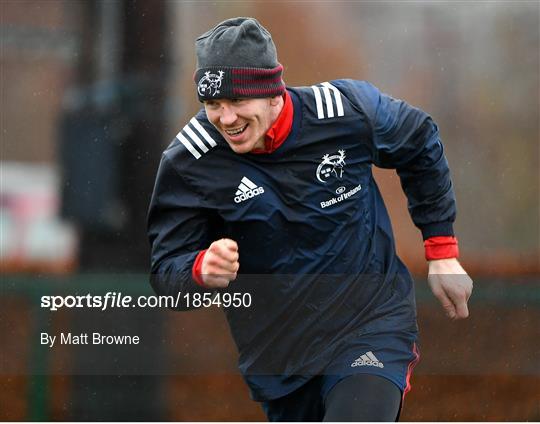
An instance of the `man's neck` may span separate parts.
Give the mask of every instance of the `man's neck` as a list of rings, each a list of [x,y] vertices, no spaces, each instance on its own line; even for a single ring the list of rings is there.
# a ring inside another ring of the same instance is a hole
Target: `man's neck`
[[[279,102],[274,106],[272,106],[272,111],[271,124],[269,128],[270,128],[274,125],[282,110],[284,106],[284,100],[283,96],[279,96],[279,97],[275,99]]]
[[[271,119],[272,123],[266,133],[264,139],[250,152],[258,154],[271,153],[277,149],[286,139],[291,131],[293,118],[293,108],[292,101],[289,94],[285,91],[284,95],[272,100],[275,100],[274,106],[276,114],[272,113]]]

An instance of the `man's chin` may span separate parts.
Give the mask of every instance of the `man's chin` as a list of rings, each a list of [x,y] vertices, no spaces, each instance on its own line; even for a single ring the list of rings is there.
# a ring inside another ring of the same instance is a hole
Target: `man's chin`
[[[253,145],[249,141],[240,143],[233,143],[229,141],[228,143],[230,148],[236,153],[239,154],[244,154],[249,152],[253,149]]]
[[[249,152],[252,150],[251,146],[242,144],[243,145],[236,145],[230,144],[230,146],[234,153],[240,154],[244,154]]]

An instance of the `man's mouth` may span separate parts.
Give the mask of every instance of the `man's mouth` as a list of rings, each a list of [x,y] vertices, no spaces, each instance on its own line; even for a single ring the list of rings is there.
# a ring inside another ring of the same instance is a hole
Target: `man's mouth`
[[[239,135],[239,134],[243,133],[248,126],[248,124],[245,124],[244,126],[234,129],[225,129],[225,131],[228,135],[233,136]]]

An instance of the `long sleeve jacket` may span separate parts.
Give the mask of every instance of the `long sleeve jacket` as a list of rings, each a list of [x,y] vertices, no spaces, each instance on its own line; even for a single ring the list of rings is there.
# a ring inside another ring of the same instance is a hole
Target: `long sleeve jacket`
[[[240,355],[239,364],[256,400],[277,397],[298,383],[289,376],[319,373],[338,348],[360,332],[416,328],[413,282],[405,267],[396,255],[391,225],[383,200],[372,175],[372,166],[396,169],[407,197],[410,216],[425,238],[441,235],[453,235],[452,225],[456,215],[455,200],[448,166],[436,125],[428,114],[401,101],[384,94],[366,81],[337,80],[308,87],[288,88],[294,107],[293,128],[283,144],[271,154],[235,154],[208,120],[203,109],[186,124],[163,154],[149,211],[148,228],[152,252],[152,284],[157,294],[202,293],[209,291],[192,280],[192,268],[197,254],[215,240],[227,236],[239,244],[240,264],[239,276],[226,291],[251,294],[252,304],[249,308],[227,308],[225,312]]]

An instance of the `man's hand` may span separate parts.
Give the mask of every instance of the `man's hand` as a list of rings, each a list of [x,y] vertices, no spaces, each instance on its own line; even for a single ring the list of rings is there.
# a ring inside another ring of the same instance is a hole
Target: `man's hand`
[[[467,304],[467,302],[472,292],[473,282],[466,272],[455,258],[451,259],[444,259],[429,261],[428,283],[433,293],[442,305],[448,317],[452,319],[462,319],[467,318],[469,314]]]
[[[239,259],[238,246],[236,242],[230,239],[221,239],[212,243],[205,253],[202,263],[201,270],[201,276],[205,286],[211,288],[226,288],[232,280],[236,279],[239,266]]]

